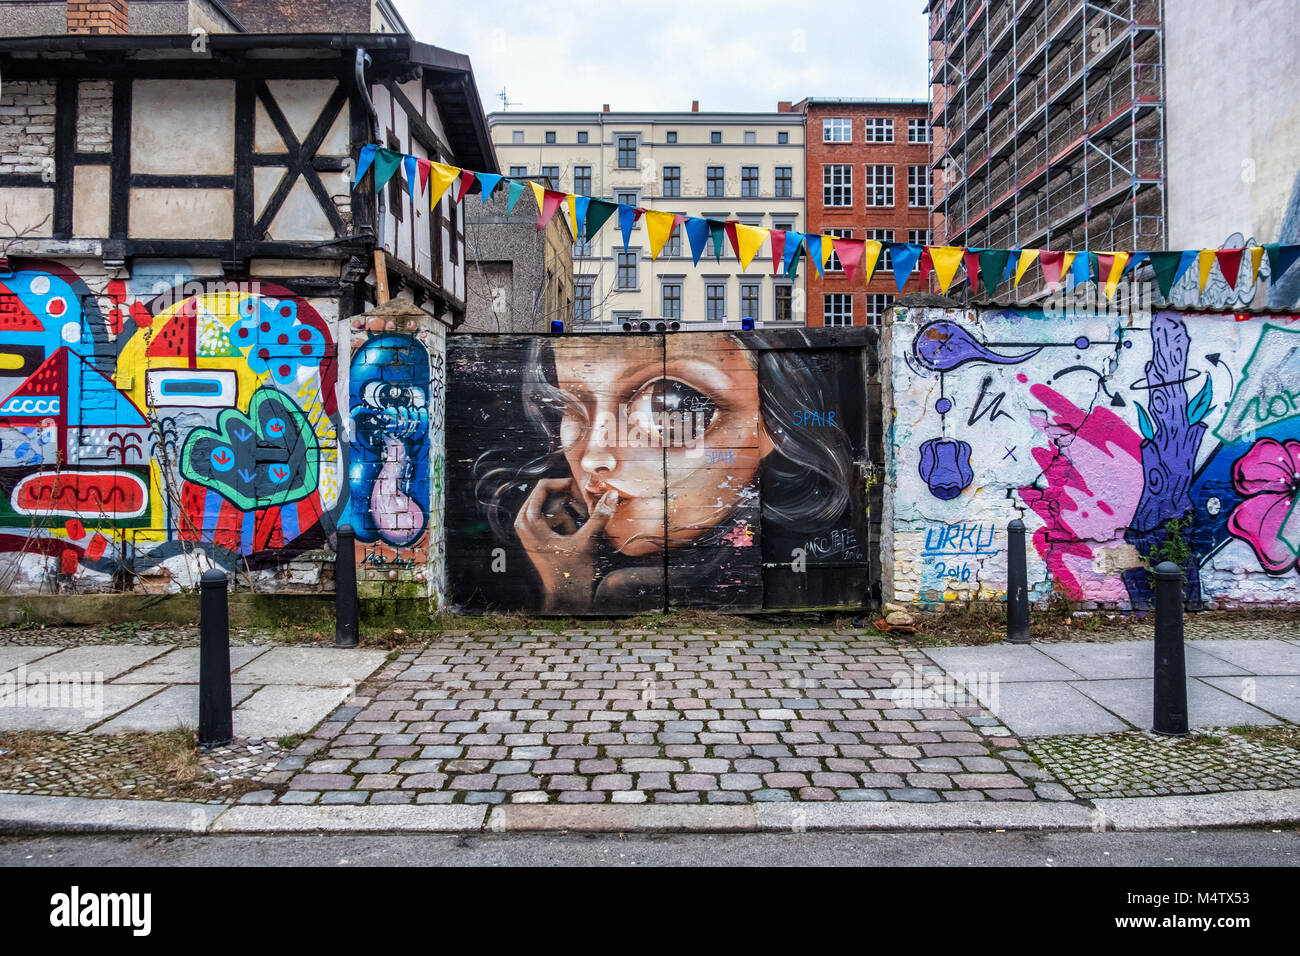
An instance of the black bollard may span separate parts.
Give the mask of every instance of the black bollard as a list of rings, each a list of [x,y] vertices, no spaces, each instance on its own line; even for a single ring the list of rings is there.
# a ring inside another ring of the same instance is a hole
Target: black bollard
[[[1153,732],[1164,735],[1181,736],[1188,734],[1188,717],[1183,618],[1184,580],[1182,569],[1176,563],[1165,561],[1153,568],[1155,583],[1154,700]]]
[[[359,644],[358,601],[355,556],[355,532],[351,525],[345,524],[337,529],[335,582],[336,608],[336,625],[335,648],[356,648]]]
[[[1016,518],[1009,523],[1007,530],[1008,541],[1007,564],[1008,573],[1007,594],[1007,642],[1014,644],[1030,644],[1030,623],[1025,536],[1026,529],[1022,519]]]
[[[226,573],[210,568],[201,577],[199,689],[199,723],[198,742],[201,747],[209,748],[229,743],[233,738],[227,594],[228,582]]]

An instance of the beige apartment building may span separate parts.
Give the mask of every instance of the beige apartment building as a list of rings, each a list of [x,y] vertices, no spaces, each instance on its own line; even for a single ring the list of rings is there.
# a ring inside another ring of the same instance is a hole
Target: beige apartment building
[[[690,112],[668,113],[615,112],[501,112],[489,115],[489,128],[503,173],[512,177],[545,175],[561,190],[686,215],[780,229],[803,230],[805,206],[804,119],[802,113],[702,113],[696,103]],[[625,253],[616,215],[591,240],[574,243],[574,329],[589,331],[611,331],[648,322],[653,329],[661,322],[705,329],[739,328],[742,317],[754,318],[756,327],[804,324],[803,261],[796,281],[775,275],[767,241],[745,272],[727,243],[720,262],[715,260],[712,243],[695,266],[684,228],[678,228],[657,260],[651,261],[646,227],[637,223]]]

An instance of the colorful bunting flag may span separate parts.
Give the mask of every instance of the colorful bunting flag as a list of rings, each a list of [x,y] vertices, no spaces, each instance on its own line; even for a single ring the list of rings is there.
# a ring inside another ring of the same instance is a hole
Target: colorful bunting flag
[[[999,284],[1007,278],[1011,267],[1012,250],[983,249],[978,254],[979,270],[983,280],[985,291],[988,297],[993,297]],[[975,278],[971,277],[972,289],[975,285]]]
[[[930,257],[939,285],[940,293],[945,295],[963,258],[963,251],[962,247],[942,246],[940,247],[930,247]]]
[[[883,248],[883,243],[877,240],[865,240],[866,264],[864,271],[864,284],[869,284],[873,276]]]
[[[506,217],[509,218],[518,200],[525,190],[525,185],[520,182],[512,180],[508,180],[508,192]]]
[[[1065,260],[1066,252],[1043,250],[1039,256],[1040,265],[1048,291],[1054,291],[1060,283],[1062,272],[1065,266]]]
[[[430,208],[435,207],[446,191],[459,177],[461,170],[455,167],[433,161],[430,165]]]
[[[456,203],[460,203],[469,191],[476,179],[476,175],[473,171],[463,170],[461,174],[459,191],[456,197]]]
[[[373,144],[365,144],[362,148],[358,158],[357,170],[353,182],[353,189],[357,186],[373,162],[378,149],[377,145]]]
[[[1098,254],[1098,279],[1105,275],[1104,288],[1107,299],[1112,299],[1130,256],[1127,252],[1118,251]]]
[[[501,183],[504,177],[498,174],[478,173],[477,177],[480,184],[481,196],[481,202],[485,204]]]
[[[627,253],[631,232],[637,218],[637,208],[628,204],[618,203],[619,226],[623,239],[623,252]]]
[[[416,187],[418,176],[418,165],[415,157],[410,155],[404,155],[402,160],[403,168],[403,174],[407,182],[410,198],[413,208],[416,202]]]
[[[1130,255],[1123,274],[1127,275],[1131,273],[1149,257],[1146,252],[1135,251]]]
[[[1014,279],[1013,288],[1017,288],[1028,269],[1036,259],[1040,259],[1040,250],[1036,249],[1026,249],[1019,252]]]
[[[748,267],[758,252],[767,236],[769,231],[765,228],[738,223],[735,228],[738,248],[738,256],[741,263],[742,271],[746,271]]]
[[[893,243],[891,247],[891,256],[896,283],[899,292],[901,292],[920,257],[922,247],[918,244],[912,243]]]
[[[770,243],[773,266],[773,275],[779,275],[781,271],[781,267],[784,262],[784,250],[787,233],[785,230],[772,229],[770,233]]]
[[[728,220],[723,223],[725,233],[734,256],[739,257],[739,249],[736,231],[737,221],[732,220]]]
[[[969,248],[964,251],[963,262],[968,283],[971,294],[978,294],[979,276],[979,255],[983,250],[975,248]]]
[[[1231,289],[1235,290],[1237,280],[1239,275],[1241,262],[1245,251],[1244,247],[1235,249],[1221,249],[1217,251],[1216,257],[1221,273]]]
[[[595,198],[591,198],[588,203],[586,217],[585,238],[591,240],[618,209],[617,203]]]
[[[375,188],[377,192],[381,190],[397,172],[402,163],[402,154],[388,149],[379,149],[376,154],[374,165]]]
[[[1086,252],[1074,254],[1070,269],[1071,287],[1086,283],[1091,280],[1091,256]]]
[[[710,219],[706,220],[708,226],[713,244],[715,259],[716,262],[720,262],[723,251],[723,243],[726,230],[724,223]]]
[[[928,246],[922,246],[921,253],[917,263],[918,278],[918,288],[924,290],[928,291],[930,274],[933,268]]]
[[[1159,289],[1163,298],[1168,300],[1173,286],[1196,259],[1196,253],[1190,249],[1186,251],[1163,251],[1150,253],[1150,259]]]
[[[545,188],[539,184],[531,182],[529,184],[534,194],[538,206],[537,231],[541,231],[559,209],[565,198],[565,193]]]
[[[650,248],[650,255],[652,262],[657,259],[671,234],[676,223],[676,217],[673,213],[654,210],[646,210],[644,214]]]
[[[1250,254],[1250,277],[1249,281],[1250,285],[1254,285],[1257,281],[1259,270],[1265,250],[1262,246],[1253,246],[1249,248]]]
[[[851,283],[865,253],[865,240],[836,237],[832,239],[834,253],[837,255],[844,270],[847,281]]]
[[[697,265],[707,246],[710,233],[708,222],[702,218],[692,217],[686,220],[685,228],[694,264]]]
[[[1276,243],[1271,243],[1264,246],[1270,262],[1270,283],[1274,286],[1278,285],[1284,276],[1300,256],[1300,245],[1284,245]]]
[[[1201,249],[1197,255],[1199,274],[1199,278],[1198,291],[1203,291],[1213,267],[1216,257],[1216,250],[1212,249]]]
[[[789,274],[792,262],[794,258],[800,249],[804,238],[802,234],[792,230],[785,232],[785,241],[783,253],[782,272]]]
[[[419,183],[421,195],[427,186],[430,174],[430,161],[426,159],[416,158]]]
[[[809,234],[805,236],[804,241],[811,266],[815,269],[820,277],[824,278],[824,273],[821,254],[822,238],[821,234]]]

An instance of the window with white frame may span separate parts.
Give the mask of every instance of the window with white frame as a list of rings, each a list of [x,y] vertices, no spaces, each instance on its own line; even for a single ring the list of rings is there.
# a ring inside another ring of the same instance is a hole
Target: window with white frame
[[[843,266],[837,252],[832,251],[825,267],[825,272],[843,272]],[[852,238],[852,230],[845,228],[825,229],[823,234],[837,238]]]
[[[869,143],[890,143],[894,141],[894,120],[886,118],[866,118],[865,123],[865,141]]]
[[[931,204],[931,179],[930,170],[927,165],[908,165],[908,197],[909,207],[920,208],[929,208]]]
[[[865,179],[864,183],[865,203],[866,207],[891,207],[895,205],[894,194],[894,166],[885,164],[865,165]]]
[[[574,319],[576,322],[591,321],[593,308],[593,281],[575,281],[574,292]]]
[[[909,230],[908,235],[908,242],[912,244],[927,245],[931,245],[930,231],[928,230]]]
[[[823,123],[823,142],[832,143],[846,143],[852,141],[852,120],[848,118],[824,118]]]
[[[780,322],[794,321],[793,303],[793,287],[789,284],[775,284],[774,289],[774,320]]]
[[[579,195],[590,196],[592,191],[592,167],[588,165],[580,165],[574,167],[574,193]]]
[[[895,298],[892,294],[867,294],[866,299],[866,316],[868,324],[879,325],[883,317],[892,306]]]
[[[761,313],[760,284],[756,282],[741,282],[740,287],[740,318],[750,318],[756,321],[761,320]]]
[[[631,250],[626,252],[620,251],[616,252],[616,289],[623,291],[635,290],[639,287],[638,274],[638,251]]]
[[[623,169],[632,169],[637,168],[637,139],[633,136],[619,136],[617,140],[617,167]]]
[[[848,164],[823,165],[823,206],[828,207],[848,207],[852,205],[852,166]]]
[[[665,197],[679,197],[681,194],[681,167],[676,165],[670,166],[663,166],[663,184],[662,195]]]
[[[793,196],[793,184],[792,167],[788,166],[779,166],[775,168],[775,186],[774,195],[778,198],[789,198]]]
[[[852,296],[848,294],[824,294],[823,321],[824,326],[852,326]]]
[[[712,321],[721,321],[726,319],[726,282],[706,282],[706,319]]]
[[[908,120],[908,142],[922,144],[931,142],[931,129],[928,120],[921,118],[913,118]]]
[[[895,240],[895,232],[891,229],[867,229],[865,239],[874,240],[881,242],[883,247],[877,263],[877,270],[887,270],[892,269],[892,259],[890,246]]]
[[[681,311],[682,287],[680,282],[664,282],[661,288],[661,299],[662,317],[669,319],[681,319]]]
[[[711,197],[723,197],[725,194],[725,178],[724,167],[720,166],[708,166],[706,172],[706,196]]]
[[[759,166],[741,166],[741,197],[759,197]]]

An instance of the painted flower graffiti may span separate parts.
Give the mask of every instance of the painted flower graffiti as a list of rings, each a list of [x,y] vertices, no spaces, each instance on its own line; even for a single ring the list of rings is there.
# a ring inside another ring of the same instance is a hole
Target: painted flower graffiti
[[[1271,574],[1282,574],[1294,569],[1300,570],[1300,441],[1267,438],[1257,441],[1232,467],[1233,488],[1245,498],[1231,512],[1228,522],[1228,532],[1249,544],[1255,552],[1263,568]]]
[[[949,439],[929,439],[920,446],[919,475],[926,483],[934,496],[942,500],[950,500],[960,495],[973,481],[974,473],[970,463],[972,448],[968,442]]]

